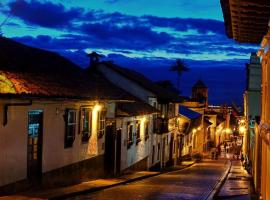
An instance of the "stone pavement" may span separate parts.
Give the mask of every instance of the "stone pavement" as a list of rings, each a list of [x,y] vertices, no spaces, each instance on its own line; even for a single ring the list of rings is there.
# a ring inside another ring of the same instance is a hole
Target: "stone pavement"
[[[97,192],[80,195],[67,199],[74,200],[128,200],[196,200],[204,200],[208,199],[209,194],[211,194],[217,183],[227,170],[229,165],[228,161],[223,159],[218,160],[205,160],[185,169],[166,173],[156,176],[131,183],[127,184],[124,184]]]
[[[214,199],[223,200],[250,200],[251,182],[251,177],[246,171],[243,167],[241,161],[239,160],[232,160],[232,165],[226,180],[224,184],[217,195]]]
[[[164,172],[141,171],[138,172],[130,173],[117,178],[103,179],[99,179],[85,182],[75,185],[64,187],[52,189],[36,191],[28,191],[14,195],[8,196],[0,197],[0,200],[26,200],[30,199],[32,200],[55,199],[63,199],[69,197],[75,196],[81,194],[94,192],[102,190],[116,186],[129,183],[140,180],[158,175]],[[190,166],[195,163],[192,161],[187,161],[182,163],[182,165],[176,167],[169,170],[181,170]]]

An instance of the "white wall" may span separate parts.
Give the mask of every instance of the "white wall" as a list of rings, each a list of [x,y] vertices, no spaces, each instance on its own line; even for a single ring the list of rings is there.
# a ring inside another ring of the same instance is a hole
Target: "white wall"
[[[84,144],[81,141],[81,134],[78,134],[78,129],[79,109],[81,105],[86,105],[93,106],[94,102],[61,103],[44,101],[38,102],[33,102],[32,106],[9,107],[8,114],[8,124],[3,127],[3,107],[5,103],[11,103],[11,101],[0,100],[1,115],[0,118],[1,122],[0,127],[0,144],[1,148],[0,155],[0,186],[28,178],[27,177],[27,149],[28,127],[28,111],[38,109],[43,111],[43,134],[42,161],[42,171],[47,172],[74,163],[105,153],[104,150],[97,147],[104,143],[104,135],[102,139],[97,139],[96,120],[93,116],[93,125],[91,138],[88,143]],[[65,123],[63,116],[66,108],[70,108],[77,109],[77,122],[75,140],[72,147],[68,148],[64,148]]]
[[[151,128],[152,124],[150,120],[150,115],[146,115],[142,116],[132,117],[127,117],[120,119],[117,120],[117,128],[121,128],[122,130],[121,145],[122,143],[121,160],[121,170],[123,170],[137,163],[137,162],[142,160],[150,155],[149,147],[151,138],[153,134],[151,131],[152,130]],[[128,139],[127,124],[129,121],[133,126],[133,132],[134,134],[133,139],[133,143],[130,148],[127,148],[127,137]],[[136,122],[137,120],[141,120],[140,136],[141,140],[136,146]],[[144,117],[146,121],[150,122],[149,127],[149,132],[148,132],[150,137],[146,140],[145,141],[145,136],[143,119]]]

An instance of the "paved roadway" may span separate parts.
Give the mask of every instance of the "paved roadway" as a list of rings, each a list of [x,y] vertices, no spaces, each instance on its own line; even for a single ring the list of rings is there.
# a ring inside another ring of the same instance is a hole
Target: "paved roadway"
[[[115,200],[184,200],[202,200],[209,193],[226,170],[228,166],[228,162],[225,160],[214,161],[209,160],[202,162],[181,171],[172,172],[128,184],[115,187],[101,191],[78,196],[76,197],[70,198],[70,200]]]

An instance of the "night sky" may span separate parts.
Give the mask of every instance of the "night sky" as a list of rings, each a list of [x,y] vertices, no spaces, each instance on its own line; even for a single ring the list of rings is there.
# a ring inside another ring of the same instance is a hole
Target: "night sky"
[[[21,0],[13,1],[1,0],[0,7],[0,24],[5,21],[2,30],[4,36],[32,46],[57,52],[83,67],[87,67],[89,59],[85,56],[86,52],[96,51],[106,56],[104,60],[113,60],[114,63],[140,71],[153,80],[161,80],[168,79],[176,83],[176,75],[168,70],[177,58],[183,59],[192,69],[181,76],[181,90],[183,95],[189,96],[192,85],[198,79],[202,79],[209,88],[210,103],[215,104],[234,101],[242,104],[242,96],[245,85],[245,64],[248,60],[250,53],[259,48],[255,45],[239,44],[227,38],[224,32],[222,11],[218,0],[109,0],[53,0],[49,1],[35,0],[31,1]]]

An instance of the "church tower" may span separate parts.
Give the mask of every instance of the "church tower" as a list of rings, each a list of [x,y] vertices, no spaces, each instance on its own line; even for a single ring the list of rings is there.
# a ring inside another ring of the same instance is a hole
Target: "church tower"
[[[208,103],[208,89],[207,87],[202,80],[199,80],[193,85],[192,90],[192,99],[201,103],[204,103],[207,107]]]

